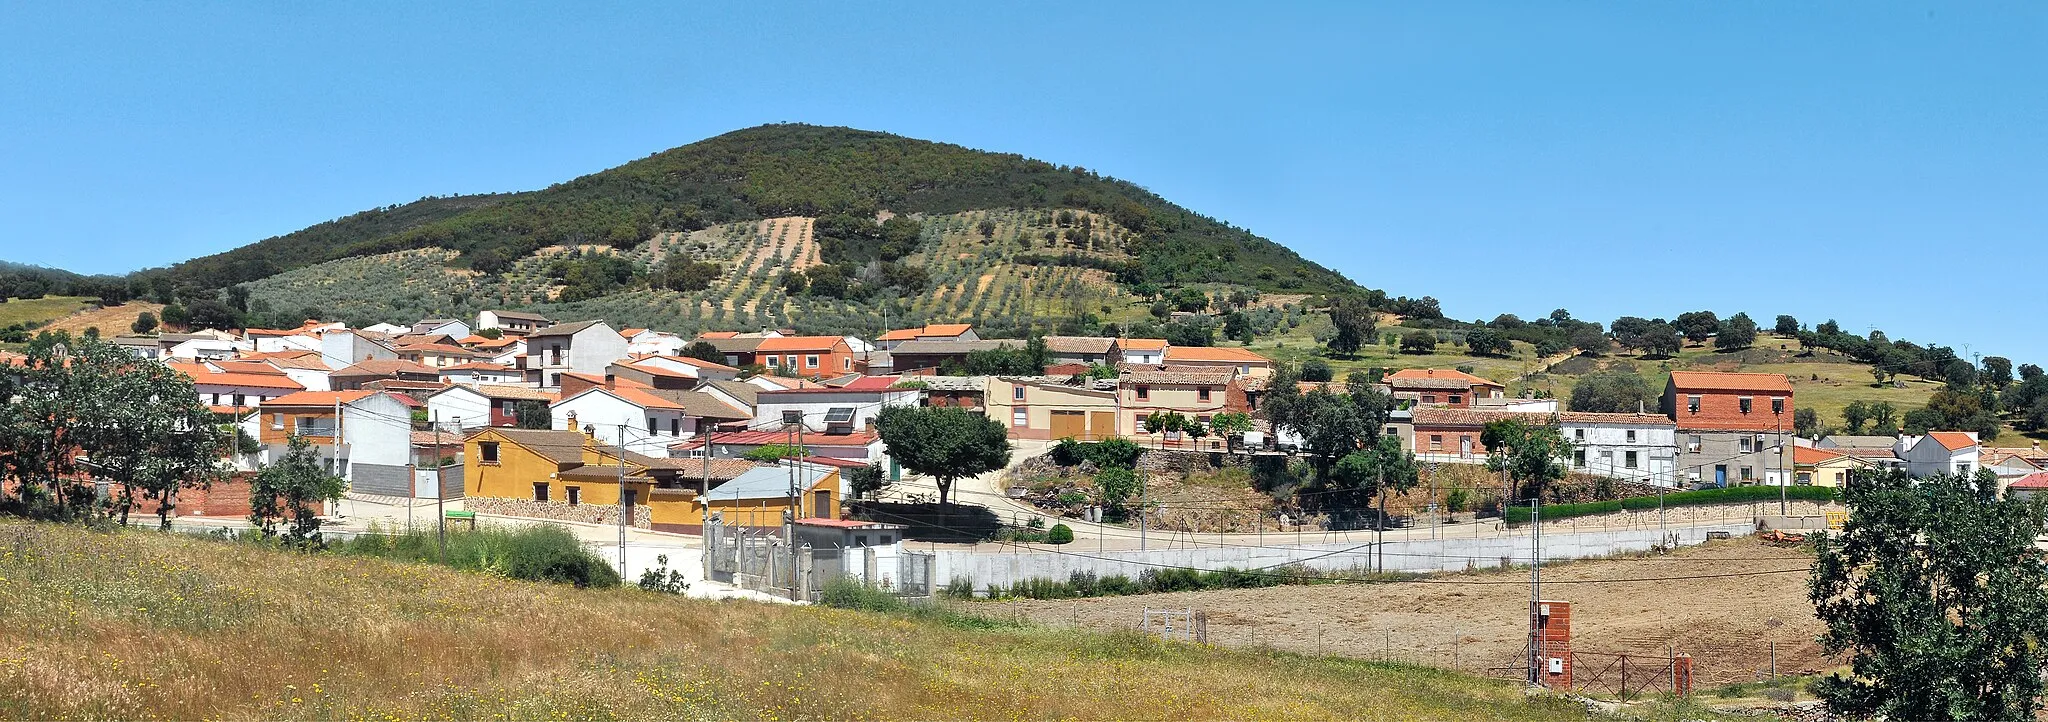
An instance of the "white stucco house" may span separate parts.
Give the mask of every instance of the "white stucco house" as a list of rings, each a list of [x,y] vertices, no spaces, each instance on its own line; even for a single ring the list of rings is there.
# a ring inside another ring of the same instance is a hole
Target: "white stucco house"
[[[569,372],[601,376],[606,373],[606,368],[614,362],[629,357],[627,340],[603,321],[591,320],[554,325],[535,331],[527,336],[524,372],[527,381],[548,388],[560,388],[560,375]]]
[[[1575,471],[1673,488],[1680,486],[1677,468],[1678,447],[1676,423],[1662,414],[1622,413],[1558,412],[1556,418],[1564,437],[1572,443],[1571,468]]]
[[[399,356],[396,350],[380,341],[353,330],[340,329],[321,332],[319,349],[323,362],[332,368],[339,369],[370,360],[397,360]]]
[[[1976,432],[1944,431],[1931,431],[1924,436],[1901,435],[1896,442],[1893,450],[1911,476],[1930,476],[1945,474],[1971,475],[1980,468],[1979,460],[1981,449]]]
[[[594,386],[563,398],[551,405],[553,429],[582,431],[586,426],[594,427],[597,438],[614,441],[630,451],[660,457],[668,457],[670,445],[695,437],[707,425],[747,419],[746,413],[726,405],[709,395],[694,391],[655,389],[621,385],[612,387]]]

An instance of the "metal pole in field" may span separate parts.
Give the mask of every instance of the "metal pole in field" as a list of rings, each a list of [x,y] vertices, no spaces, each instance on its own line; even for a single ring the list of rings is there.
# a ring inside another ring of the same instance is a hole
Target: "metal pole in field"
[[[439,552],[442,560],[446,560],[446,534],[444,496],[441,481],[443,465],[442,448],[440,441],[440,428],[438,422],[438,412],[429,419],[434,431],[434,448],[435,466],[433,475],[436,501]],[[408,497],[408,505],[410,509],[411,501]]]
[[[1540,683],[1540,661],[1541,655],[1537,625],[1539,615],[1540,591],[1540,498],[1532,497],[1530,500],[1532,533],[1531,594],[1529,613],[1528,650],[1528,683],[1533,686]]]
[[[1783,417],[1781,413],[1777,420],[1777,435],[1780,469],[1779,484],[1780,488],[1781,516],[1789,516],[1789,502],[1787,489],[1791,482],[1790,475],[1795,471],[1786,463],[1786,446],[1783,433]]]
[[[625,466],[626,428],[624,424],[618,424],[618,498],[617,502],[619,509],[618,544],[619,572],[623,583],[626,573],[626,542],[627,538],[626,527],[627,523],[626,515],[629,511],[627,504],[627,493],[625,479]]]

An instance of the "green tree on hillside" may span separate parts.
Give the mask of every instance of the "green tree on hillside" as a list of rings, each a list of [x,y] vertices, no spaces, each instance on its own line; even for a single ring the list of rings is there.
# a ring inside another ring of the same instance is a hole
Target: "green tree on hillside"
[[[144,311],[138,314],[135,320],[131,325],[131,331],[136,334],[146,335],[155,331],[158,326],[158,318],[150,312]]]
[[[1800,407],[1794,413],[1794,420],[1795,433],[1799,436],[1810,438],[1817,438],[1820,427],[1817,412],[1808,407]]]
[[[1302,381],[1317,382],[1328,382],[1334,378],[1334,372],[1329,363],[1321,359],[1311,359],[1302,363],[1300,370],[1300,377]]]
[[[1680,314],[1673,323],[1689,342],[1701,343],[1714,336],[1720,331],[1721,324],[1717,315],[1711,311],[1694,311]]]
[[[1354,355],[1376,335],[1377,313],[1362,301],[1348,297],[1336,300],[1329,310],[1334,332],[1327,345],[1332,352],[1346,356]]]
[[[1796,318],[1790,315],[1781,314],[1776,317],[1773,332],[1779,336],[1792,337],[1798,336],[1800,332],[1800,325]]]
[[[1842,532],[1814,534],[1816,557],[1808,579],[1809,597],[1826,629],[1819,639],[1827,655],[1848,654],[1850,670],[1817,680],[1811,687],[1836,715],[1909,720],[2033,720],[2039,711],[2043,684],[2040,670],[2048,666],[2048,559],[2034,542],[2045,530],[2040,510],[2021,500],[1998,498],[1996,476],[1985,470],[1974,477],[1944,475],[1914,480],[1902,471],[1855,471],[1843,490],[1850,514]]]
[[[1987,356],[1982,359],[1982,371],[1980,375],[1981,381],[1999,390],[2003,390],[2013,382],[2013,364],[2008,358],[1996,356]]]
[[[890,458],[915,473],[933,477],[938,487],[941,506],[948,504],[951,487],[957,479],[998,470],[1009,464],[1011,452],[1005,427],[983,414],[955,407],[892,407],[883,408],[876,418],[877,430]]]
[[[1864,424],[1872,417],[1869,403],[1863,400],[1855,400],[1848,403],[1841,412],[1844,424],[1843,429],[1845,433],[1852,435],[1860,434]]]
[[[1427,330],[1412,330],[1403,335],[1401,341],[1401,349],[1402,353],[1425,354],[1433,353],[1438,343],[1435,333]]]
[[[1746,348],[1754,344],[1758,328],[1754,321],[1745,313],[1737,313],[1721,324],[1719,333],[1715,337],[1715,349],[1720,350],[1732,350]]]
[[[1466,343],[1471,353],[1476,356],[1507,357],[1512,353],[1512,343],[1503,333],[1491,329],[1479,328],[1466,333]]]

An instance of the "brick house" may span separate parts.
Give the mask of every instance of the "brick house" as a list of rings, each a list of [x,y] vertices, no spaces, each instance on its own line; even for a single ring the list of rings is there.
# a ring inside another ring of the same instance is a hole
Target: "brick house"
[[[1469,408],[1478,405],[1478,400],[1505,397],[1505,385],[1461,371],[1442,369],[1401,369],[1385,377],[1382,382],[1388,386],[1393,397],[1424,406],[1441,406]]]
[[[1679,464],[1682,481],[1717,486],[1752,485],[1780,485],[1789,478],[1792,465],[1789,448],[1793,430],[1793,390],[1787,377],[1781,374],[1673,371],[1661,402],[1666,414],[1676,423],[1681,449]]]

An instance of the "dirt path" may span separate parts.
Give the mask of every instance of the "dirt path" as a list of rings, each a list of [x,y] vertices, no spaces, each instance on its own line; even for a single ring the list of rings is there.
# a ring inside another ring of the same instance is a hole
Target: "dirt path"
[[[1020,601],[988,603],[994,614],[1100,629],[1137,626],[1144,609],[1207,611],[1209,642],[1232,646],[1261,645],[1307,653],[1322,652],[1364,657],[1386,657],[1477,672],[1517,662],[1525,643],[1529,588],[1526,570],[1443,577],[1440,581],[1281,587],[1054,601]],[[1575,650],[1586,657],[1580,664],[1606,663],[1613,654],[1627,653],[1641,665],[1665,656],[1670,645],[1693,656],[1701,684],[1746,680],[1770,665],[1772,638],[1781,672],[1829,668],[1813,639],[1821,630],[1804,593],[1808,554],[1742,539],[1682,550],[1673,556],[1574,563],[1545,570],[1544,598],[1572,602]],[[1800,572],[1757,574],[1787,568]]]

